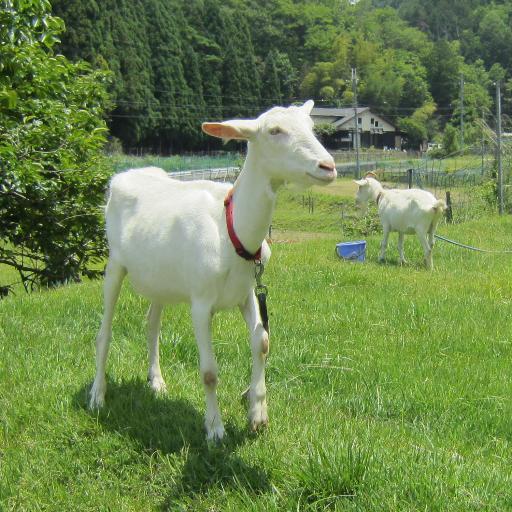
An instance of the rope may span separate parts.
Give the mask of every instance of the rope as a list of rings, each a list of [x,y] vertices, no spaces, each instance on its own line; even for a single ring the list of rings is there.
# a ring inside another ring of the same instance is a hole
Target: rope
[[[457,242],[436,234],[435,238],[442,240],[457,246],[471,250],[481,252],[495,254],[512,254],[512,250],[505,250],[501,251],[489,250],[478,248],[468,245]]]

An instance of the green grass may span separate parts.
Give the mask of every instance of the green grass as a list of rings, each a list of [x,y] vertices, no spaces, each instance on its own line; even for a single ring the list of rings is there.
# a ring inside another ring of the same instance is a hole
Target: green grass
[[[101,317],[101,281],[89,282],[29,295],[20,293],[0,302],[0,510],[192,510],[196,511],[383,510],[495,511],[512,509],[512,386],[511,355],[512,261],[510,255],[487,255],[466,251],[438,241],[434,256],[435,270],[429,273],[422,268],[420,247],[414,237],[406,237],[407,268],[397,266],[396,237],[391,237],[388,264],[380,266],[376,260],[380,236],[368,237],[368,262],[361,264],[339,261],[334,254],[334,244],[341,239],[333,227],[321,240],[273,245],[273,256],[264,278],[270,292],[271,347],[267,373],[270,426],[259,435],[250,434],[240,396],[249,379],[250,357],[245,328],[238,312],[222,312],[214,318],[214,341],[220,369],[219,401],[227,428],[227,440],[220,446],[207,446],[202,428],[203,394],[197,367],[197,353],[187,307],[168,308],[164,316],[161,349],[162,368],[170,393],[155,398],[145,383],[147,357],[144,338],[144,317],[148,304],[125,285],[118,306],[109,363],[109,385],[106,408],[98,414],[86,409],[87,392],[94,374],[94,339]],[[509,248],[512,219],[493,217],[455,226],[442,226],[440,232],[452,238],[487,248]],[[276,216],[285,222],[290,203],[283,195]]]

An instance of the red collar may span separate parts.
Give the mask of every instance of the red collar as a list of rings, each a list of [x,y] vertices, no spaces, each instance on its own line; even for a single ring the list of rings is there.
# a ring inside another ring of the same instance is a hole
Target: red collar
[[[261,261],[261,247],[253,254],[247,251],[236,234],[233,225],[233,202],[232,198],[234,189],[232,188],[228,193],[224,201],[224,205],[226,210],[226,223],[229,236],[237,254],[241,257],[249,261]]]

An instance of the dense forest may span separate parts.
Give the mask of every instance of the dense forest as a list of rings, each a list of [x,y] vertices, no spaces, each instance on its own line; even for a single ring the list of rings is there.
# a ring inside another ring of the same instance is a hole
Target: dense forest
[[[142,147],[165,153],[204,147],[209,144],[198,129],[202,120],[254,115],[273,105],[290,103],[305,98],[314,98],[319,105],[352,105],[351,68],[358,68],[358,104],[370,106],[399,126],[412,146],[434,137],[448,126],[459,127],[461,111],[461,85],[463,81],[465,140],[469,144],[478,137],[478,119],[492,119],[496,79],[502,81],[505,114],[511,111],[512,71],[512,0],[497,2],[469,0],[362,0],[354,5],[345,0],[52,0],[53,12],[65,21],[66,27],[59,50],[71,60],[85,59],[95,67],[109,69],[113,75],[111,90],[114,105],[110,119],[111,134],[121,140],[125,148]]]

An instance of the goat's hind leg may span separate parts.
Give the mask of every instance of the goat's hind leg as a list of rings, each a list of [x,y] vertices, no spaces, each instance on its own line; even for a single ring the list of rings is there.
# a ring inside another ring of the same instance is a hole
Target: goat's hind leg
[[[433,249],[435,244],[435,230],[437,226],[438,225],[432,225],[428,233],[428,241],[431,249]]]
[[[104,311],[101,326],[96,339],[96,376],[90,392],[90,397],[89,408],[99,408],[103,406],[106,389],[105,369],[109,346],[112,334],[112,323],[115,305],[117,301],[123,279],[126,274],[126,269],[118,263],[109,259],[106,269],[104,283]]]
[[[161,304],[153,302],[150,306],[147,317],[147,335],[149,358],[148,381],[151,388],[156,392],[166,392],[166,385],[161,373],[159,358],[159,338],[161,322],[161,315],[164,307]]]
[[[424,251],[425,265],[428,270],[432,270],[433,268],[432,248],[430,244],[426,233],[416,232]]]
[[[262,324],[256,297],[252,291],[245,303],[240,309],[247,325],[249,331],[252,356],[252,370],[251,381],[248,393],[249,406],[248,413],[248,417],[251,428],[255,430],[268,423],[268,419],[266,398],[265,367],[266,359],[269,349],[269,337]]]

